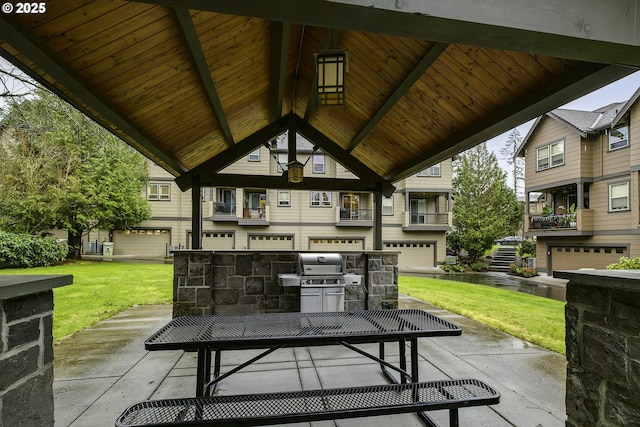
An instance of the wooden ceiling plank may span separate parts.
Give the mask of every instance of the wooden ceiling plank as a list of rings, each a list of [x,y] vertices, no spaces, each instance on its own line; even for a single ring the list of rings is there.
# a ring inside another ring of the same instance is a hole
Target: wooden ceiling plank
[[[194,25],[189,10],[185,8],[172,8],[172,14],[185,44],[198,77],[202,85],[213,110],[216,119],[224,136],[226,142],[229,147],[233,146],[234,142],[230,128],[215,85],[213,80],[206,60]]]
[[[60,85],[83,101],[87,106],[97,112],[105,121],[100,124],[110,130],[114,130],[110,125],[116,126],[142,148],[164,163],[166,167],[175,173],[179,173],[185,170],[183,166],[156,147],[153,142],[106,100],[93,92],[88,84],[84,81],[45,45],[28,30],[7,15],[0,15],[0,39],[4,40],[27,58],[40,69],[45,72]],[[87,111],[84,105],[79,104],[76,100],[62,94],[57,87],[33,72],[30,76],[60,95],[77,108],[93,117],[96,117]],[[25,70],[24,64],[13,64]],[[6,56],[10,60],[16,57]]]
[[[271,122],[282,116],[285,83],[288,59],[291,30],[291,25],[287,23],[271,21],[271,28],[270,68],[270,73],[269,118]]]
[[[603,84],[617,80],[636,71],[634,67],[588,63],[584,63],[571,72],[556,79],[523,97],[513,104],[506,105],[490,117],[455,135],[447,141],[443,141],[441,146],[449,147],[443,151],[439,146],[414,158],[411,162],[397,167],[395,171],[386,177],[394,183],[424,169],[425,164],[435,164],[491,138],[497,135],[505,129],[513,128],[531,119],[555,108],[567,99],[567,94],[587,94]]]
[[[174,25],[169,15],[164,15],[133,31],[120,34],[118,38],[110,39],[106,44],[98,46],[93,50],[87,52],[74,61],[69,62],[70,66],[88,79],[92,80],[101,76],[117,73],[113,76],[118,80],[122,80],[121,76],[128,71],[139,70],[136,66],[146,69],[150,66],[141,61],[165,55],[181,45],[177,32],[163,33],[169,28],[173,29]],[[182,62],[182,68],[186,68],[188,62],[180,58]],[[108,76],[102,80],[109,80]],[[177,52],[173,57],[178,56]]]
[[[254,150],[287,130],[289,123],[289,116],[284,116],[262,128],[248,137],[236,143],[231,147],[203,162],[201,164],[176,178],[177,185],[184,191],[192,187],[192,180],[195,175],[199,176],[201,181],[207,181],[209,176],[211,176]]]
[[[426,54],[394,91],[390,97],[386,100],[384,104],[359,133],[355,137],[348,146],[347,151],[351,152],[393,107],[398,101],[423,75],[428,68],[433,64],[446,49],[448,45],[437,43]]]
[[[475,0],[466,0],[452,5],[448,2],[443,2],[439,9],[449,13],[452,17],[435,16],[430,10],[438,2],[402,2],[402,7],[391,10],[379,7],[380,3],[394,4],[391,2],[378,2],[375,7],[362,4],[362,0],[305,0],[305,7],[299,7],[298,0],[247,0],[240,2],[232,0],[137,0],[145,3],[181,6],[197,10],[204,10],[235,15],[252,16],[269,20],[279,20],[320,27],[388,34],[452,44],[466,44],[473,36],[473,44],[477,46],[601,63],[640,66],[640,47],[634,39],[636,32],[634,18],[639,12],[628,14],[626,1],[613,8],[599,0],[583,0],[584,9],[598,12],[589,12],[590,25],[598,24],[598,34],[592,31],[584,31],[585,26],[574,20],[560,22],[539,11],[558,10],[557,0],[546,0],[544,5],[534,4],[527,0],[520,0],[517,4],[507,0],[502,2],[500,7],[512,11],[519,20],[517,25],[505,25],[505,12],[496,6],[486,10],[493,11],[494,15],[482,16],[490,21],[500,20],[498,25],[479,22],[474,15],[467,19],[461,19],[459,15],[468,16],[470,10],[476,10],[484,4]],[[615,14],[625,18],[619,29],[609,21]],[[523,14],[523,1],[536,8],[536,13]],[[415,14],[410,10],[416,7],[427,11]],[[532,30],[536,26],[550,31]],[[577,13],[574,9],[563,13]],[[514,18],[508,21],[513,24]]]
[[[47,42],[48,46],[58,53],[62,57],[76,70],[81,70],[87,65],[83,66],[81,59],[88,53],[100,52],[102,57],[118,53],[121,47],[113,43],[131,33],[143,34],[144,28],[153,27],[153,23],[167,18],[167,13],[160,8],[152,8],[148,10],[140,10],[140,6],[134,3],[128,3],[125,16],[129,19],[122,19],[123,10],[117,9],[110,12],[98,20],[93,21],[75,29],[73,34],[68,35],[63,34]],[[151,37],[157,36],[157,31],[153,31]],[[141,42],[142,37],[138,37],[136,41]]]

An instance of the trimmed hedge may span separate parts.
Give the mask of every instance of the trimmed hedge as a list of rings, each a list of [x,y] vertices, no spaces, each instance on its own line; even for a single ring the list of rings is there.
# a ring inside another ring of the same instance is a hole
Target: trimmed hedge
[[[22,233],[12,233],[0,231],[0,269],[13,268],[24,268],[46,266],[57,264],[66,260],[67,253],[67,249],[66,245],[58,243],[56,239],[49,237],[42,237],[34,235]]]

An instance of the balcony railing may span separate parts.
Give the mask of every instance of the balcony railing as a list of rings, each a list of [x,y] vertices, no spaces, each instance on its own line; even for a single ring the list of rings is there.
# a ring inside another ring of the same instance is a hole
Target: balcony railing
[[[261,220],[265,220],[266,218],[266,209],[264,208],[259,208],[255,209],[251,208],[243,208],[243,219]]]
[[[216,202],[214,206],[215,207],[214,214],[215,215],[234,215],[235,217],[236,211],[236,206],[237,205],[228,203],[220,202]]]
[[[420,214],[410,213],[409,220],[409,225],[448,225],[448,219],[449,217],[447,213],[442,213]]]
[[[340,218],[339,216],[340,221],[373,221],[373,214],[372,209],[352,209],[352,210],[341,208],[340,211]]]
[[[529,230],[548,230],[571,229],[577,229],[577,220],[575,214],[552,214],[550,215],[533,215],[529,217]]]

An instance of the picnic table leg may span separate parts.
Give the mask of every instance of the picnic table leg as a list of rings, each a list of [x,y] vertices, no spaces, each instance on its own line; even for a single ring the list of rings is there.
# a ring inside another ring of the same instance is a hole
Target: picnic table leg
[[[197,374],[196,375],[196,397],[200,397],[204,396],[204,384],[210,379],[211,371],[211,350],[207,348],[199,348],[198,351]]]
[[[407,368],[406,353],[406,342],[403,338],[398,341],[399,346],[400,368],[404,371],[406,372]],[[405,384],[406,380],[404,376],[401,376],[401,383]]]
[[[411,374],[412,382],[416,383],[419,382],[419,376],[418,353],[418,343],[417,338],[412,338],[410,341],[410,352]],[[434,420],[425,412],[417,412],[419,419],[420,417],[427,427],[438,427]],[[458,426],[457,421],[456,424],[451,424],[451,426]],[[416,400],[419,396],[415,396]]]

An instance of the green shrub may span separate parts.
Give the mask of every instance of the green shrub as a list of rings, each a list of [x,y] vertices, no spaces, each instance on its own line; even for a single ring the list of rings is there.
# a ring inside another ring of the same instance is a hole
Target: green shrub
[[[451,273],[460,273],[465,271],[464,267],[462,265],[458,264],[441,264],[439,267],[446,272]]]
[[[537,275],[537,273],[535,269],[530,267],[520,265],[517,263],[511,263],[509,267],[511,273],[518,276],[522,277],[529,278],[533,277]]]
[[[9,268],[26,268],[52,265],[60,263],[66,259],[67,251],[66,246],[58,243],[55,238],[37,236],[23,233],[11,233],[0,231],[0,269]]]
[[[521,242],[517,249],[517,253],[521,258],[525,259],[529,258],[536,257],[536,240],[532,239],[526,239]]]
[[[477,261],[470,264],[470,269],[474,271],[485,272],[489,270],[489,264],[483,261]]]
[[[617,263],[610,264],[606,268],[610,270],[621,270],[640,269],[640,258],[635,258],[621,257]]]

